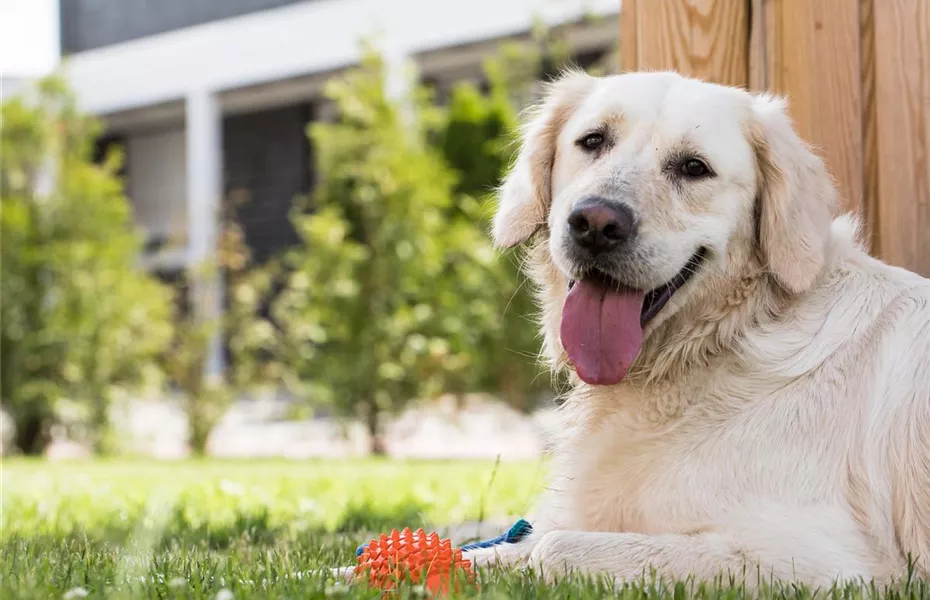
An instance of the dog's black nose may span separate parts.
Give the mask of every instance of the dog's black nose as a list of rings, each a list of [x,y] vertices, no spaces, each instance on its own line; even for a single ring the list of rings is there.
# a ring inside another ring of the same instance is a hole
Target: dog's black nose
[[[573,210],[568,219],[570,231],[573,240],[581,247],[595,255],[613,249],[630,239],[635,231],[635,223],[632,211],[627,207],[621,204],[596,198],[584,200]]]

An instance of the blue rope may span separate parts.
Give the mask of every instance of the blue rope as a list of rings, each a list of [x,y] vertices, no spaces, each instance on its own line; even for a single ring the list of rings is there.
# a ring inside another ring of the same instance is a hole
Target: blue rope
[[[477,549],[491,547],[507,543],[515,543],[520,541],[532,532],[532,525],[524,519],[519,519],[505,534],[489,540],[477,542],[461,546],[462,552]]]
[[[515,543],[520,541],[532,532],[532,525],[524,519],[519,519],[505,534],[488,540],[476,542],[459,547],[463,552],[476,549],[491,547],[507,543]],[[356,556],[360,556],[369,544],[363,544],[357,548]]]

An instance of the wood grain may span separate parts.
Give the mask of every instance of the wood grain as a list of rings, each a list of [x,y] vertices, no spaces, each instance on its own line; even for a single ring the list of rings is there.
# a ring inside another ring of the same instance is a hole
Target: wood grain
[[[917,16],[914,22],[917,36],[916,44],[919,53],[913,65],[914,72],[919,75],[920,85],[915,87],[915,123],[923,123],[923,137],[917,144],[917,154],[914,161],[917,180],[915,185],[918,205],[917,233],[920,241],[918,252],[917,270],[930,278],[930,0],[923,0],[918,3]]]
[[[620,72],[639,70],[638,35],[637,6],[637,0],[622,0],[620,16],[620,38],[619,42],[620,50]]]
[[[766,41],[765,18],[766,4],[765,0],[748,0],[750,12],[748,47],[748,87],[756,91],[765,89],[767,84]]]
[[[765,87],[788,97],[791,115],[800,134],[820,151],[836,181],[847,210],[861,211],[863,203],[862,101],[859,0],[779,0],[766,3],[764,9]]]
[[[873,4],[875,59],[876,146],[878,169],[878,211],[882,256],[889,261],[930,277],[930,0],[880,0]]]
[[[863,212],[866,237],[870,252],[875,256],[882,256],[880,229],[880,216],[878,192],[879,171],[877,149],[877,120],[875,96],[875,42],[873,8],[874,0],[860,0],[860,69],[862,96],[862,140],[863,170]]]
[[[624,0],[621,10],[621,36],[635,36],[634,49],[623,50],[624,70],[675,70],[685,75],[730,85],[746,86],[748,81],[748,6],[746,0],[639,0],[630,7],[624,8],[629,0]],[[621,47],[631,45],[621,40]]]

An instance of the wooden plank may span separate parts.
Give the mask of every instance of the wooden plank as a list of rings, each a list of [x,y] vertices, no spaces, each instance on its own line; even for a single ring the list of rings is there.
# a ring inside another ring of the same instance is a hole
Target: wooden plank
[[[862,92],[861,82],[859,0],[830,0],[810,3],[813,8],[813,55],[816,59],[814,75],[819,89],[813,100],[818,108],[818,120],[813,129],[812,143],[821,147],[828,165],[837,182],[847,210],[861,212],[863,203]]]
[[[862,96],[863,182],[863,199],[862,206],[867,238],[870,252],[877,257],[882,255],[880,232],[880,216],[878,192],[877,121],[875,94],[875,44],[873,10],[874,0],[860,0],[860,68]]]
[[[915,170],[918,177],[916,188],[918,207],[917,233],[920,240],[916,269],[930,278],[930,0],[921,0],[919,4],[917,18],[913,21],[917,35],[917,49],[919,54],[915,55],[913,70],[919,77],[921,84],[915,91],[917,95],[913,100],[915,104],[915,114],[919,113],[919,117],[914,120],[923,124],[923,139],[918,145],[918,152],[915,157]],[[920,161],[921,154],[924,159]]]
[[[873,4],[875,55],[876,150],[878,166],[878,209],[882,257],[889,261],[930,277],[930,0],[882,0]]]
[[[748,6],[745,0],[639,0],[621,27],[624,34],[629,36],[629,21],[635,22],[636,54],[625,54],[624,61],[636,60],[636,69],[663,70],[674,70],[686,75],[730,85],[746,86],[748,82]]]
[[[800,134],[819,149],[838,185],[847,210],[861,211],[863,194],[862,103],[862,87],[860,61],[860,21],[859,0],[781,0],[777,2],[768,2],[764,8],[765,87],[789,97],[791,115]]]
[[[620,72],[634,71],[639,68],[638,37],[637,4],[637,0],[622,0],[620,15],[620,38],[619,42],[620,50]]]
[[[766,88],[767,82],[766,43],[766,21],[765,17],[766,5],[765,0],[749,0],[750,17],[748,47],[748,87],[753,90],[762,90]]]

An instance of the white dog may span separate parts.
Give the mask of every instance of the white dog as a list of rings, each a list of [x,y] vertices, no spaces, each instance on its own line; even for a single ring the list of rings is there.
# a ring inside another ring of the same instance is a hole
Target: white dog
[[[885,580],[904,574],[911,559],[920,575],[930,575],[930,280],[870,258],[857,241],[857,221],[851,217],[834,218],[837,192],[822,162],[794,132],[782,100],[665,73],[638,73],[602,78],[570,72],[555,83],[528,124],[516,165],[502,186],[492,234],[502,248],[535,240],[528,261],[539,290],[545,353],[554,369],[570,369],[574,387],[562,408],[563,434],[555,443],[554,477],[533,519],[535,531],[526,541],[468,553],[478,564],[534,565],[549,577],[570,570],[634,580],[655,569],[661,577],[711,579],[722,573],[823,584],[854,578]]]

